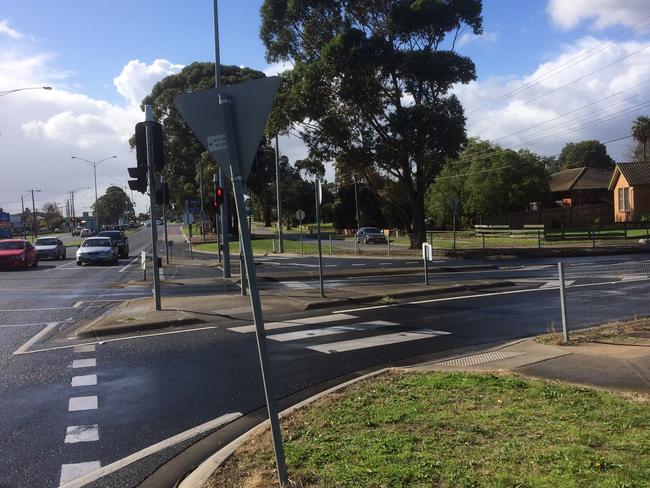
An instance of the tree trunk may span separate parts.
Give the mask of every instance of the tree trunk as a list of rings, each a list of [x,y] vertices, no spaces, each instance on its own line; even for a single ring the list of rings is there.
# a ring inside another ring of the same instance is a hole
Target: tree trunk
[[[272,220],[271,207],[269,206],[265,206],[264,209],[264,217],[265,227],[271,227],[272,225]]]
[[[410,236],[410,249],[419,249],[426,240],[425,216],[424,201],[424,192],[419,192],[414,195],[414,200],[412,210],[413,214],[413,230]]]

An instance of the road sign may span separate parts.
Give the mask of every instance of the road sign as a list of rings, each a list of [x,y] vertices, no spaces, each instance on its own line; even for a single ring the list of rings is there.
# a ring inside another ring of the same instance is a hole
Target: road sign
[[[460,201],[461,200],[457,197],[450,197],[449,200],[449,204],[451,208],[454,212],[457,212],[459,207]]]
[[[185,213],[182,220],[185,225],[190,225],[194,223],[195,222],[194,215],[190,213]]]
[[[302,222],[304,219],[306,215],[304,211],[302,210],[298,210],[295,214],[295,216],[298,220]]]
[[[174,99],[174,103],[184,119],[205,148],[209,151],[215,162],[231,165],[233,156],[232,149],[228,147],[223,106],[219,101],[220,97],[230,97],[232,101],[233,132],[237,135],[237,151],[240,167],[239,172],[244,181],[248,176],[261,140],[281,79],[276,76],[252,80],[228,86],[177,95]]]
[[[147,252],[143,251],[141,253],[141,259],[140,266],[141,264],[141,269],[144,270],[146,269],[146,253]]]
[[[201,203],[199,199],[187,199],[186,202],[186,211],[192,214],[196,214],[200,212],[201,207]]]

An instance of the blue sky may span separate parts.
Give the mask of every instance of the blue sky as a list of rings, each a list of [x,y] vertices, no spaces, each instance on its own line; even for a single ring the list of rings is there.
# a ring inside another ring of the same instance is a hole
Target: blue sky
[[[0,181],[0,205],[14,210],[25,188],[42,187],[41,201],[64,201],[69,190],[89,185],[89,170],[70,158],[71,154],[93,160],[114,154],[119,157],[100,166],[98,174],[100,193],[110,183],[126,184],[126,169],[134,160],[127,142],[135,123],[143,118],[138,105],[156,81],[194,61],[214,60],[212,0],[59,0],[0,0],[0,90],[46,84],[54,86],[53,92],[29,91],[0,98],[0,164],[14,167]],[[557,154],[566,142],[594,138],[605,141],[629,134],[630,123],[639,114],[650,112],[650,105],[643,105],[650,80],[650,51],[639,51],[650,46],[650,16],[646,0],[493,0],[484,2],[484,34],[479,37],[464,35],[457,48],[476,63],[478,80],[454,90],[466,107],[468,135],[496,140],[505,147],[526,148],[544,154]],[[259,33],[260,0],[220,1],[221,62],[273,72],[275,68],[268,65]],[[283,140],[281,149],[292,161],[305,155],[305,148],[296,138]],[[608,144],[609,153],[617,160],[626,160],[630,139]],[[85,189],[77,197],[89,207],[93,195]],[[531,130],[532,125],[557,119],[555,131],[552,124]],[[489,103],[514,90],[519,92],[497,103]],[[585,123],[604,118],[603,123]],[[593,103],[589,111],[580,108]],[[572,110],[581,115],[566,116]]]

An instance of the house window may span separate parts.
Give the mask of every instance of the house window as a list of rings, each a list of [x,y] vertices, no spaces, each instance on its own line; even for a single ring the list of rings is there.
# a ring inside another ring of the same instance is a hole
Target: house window
[[[630,198],[629,193],[630,187],[626,187],[624,188],[618,188],[618,203],[619,211],[624,212],[630,211]]]

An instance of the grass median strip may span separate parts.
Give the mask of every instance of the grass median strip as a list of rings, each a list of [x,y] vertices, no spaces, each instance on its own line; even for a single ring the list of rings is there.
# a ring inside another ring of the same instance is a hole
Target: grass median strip
[[[325,398],[283,420],[283,431],[289,476],[296,487],[576,487],[643,487],[650,478],[650,404],[609,393],[504,375],[460,373],[390,373],[358,383]],[[259,488],[277,485],[269,432],[250,440],[211,477],[206,486],[210,488],[234,487]]]

